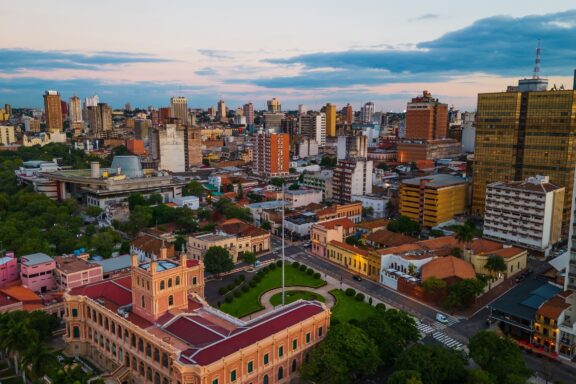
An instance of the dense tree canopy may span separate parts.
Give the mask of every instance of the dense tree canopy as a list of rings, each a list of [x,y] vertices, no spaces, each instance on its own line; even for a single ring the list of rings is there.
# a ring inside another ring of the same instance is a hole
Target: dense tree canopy
[[[416,222],[405,216],[400,216],[398,219],[394,220],[388,224],[387,229],[393,232],[401,233],[407,235],[419,235],[421,228],[420,224]]]
[[[224,247],[214,246],[210,247],[204,256],[204,260],[205,268],[206,272],[217,275],[222,273],[229,272],[234,266],[232,259],[229,253]]]
[[[409,370],[419,372],[423,384],[460,384],[464,382],[467,376],[465,365],[465,358],[458,352],[450,350],[438,345],[430,345],[416,344],[402,352],[398,360],[396,366],[396,370]]]

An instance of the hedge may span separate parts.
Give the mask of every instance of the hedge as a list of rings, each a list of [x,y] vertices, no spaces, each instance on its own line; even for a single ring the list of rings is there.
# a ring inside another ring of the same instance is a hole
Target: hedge
[[[292,263],[292,267],[297,268],[301,267],[300,266],[300,263],[296,261]]]
[[[347,288],[345,291],[345,293],[346,295],[351,297],[355,296],[356,292],[355,290],[351,288]]]
[[[364,301],[365,297],[366,296],[362,293],[357,293],[355,297],[356,300],[359,301]]]

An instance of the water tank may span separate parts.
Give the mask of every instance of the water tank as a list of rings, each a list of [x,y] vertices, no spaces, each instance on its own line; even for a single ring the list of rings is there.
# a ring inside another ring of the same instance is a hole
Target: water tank
[[[91,162],[90,167],[91,165],[91,178],[99,178],[100,176],[100,166],[99,162]]]

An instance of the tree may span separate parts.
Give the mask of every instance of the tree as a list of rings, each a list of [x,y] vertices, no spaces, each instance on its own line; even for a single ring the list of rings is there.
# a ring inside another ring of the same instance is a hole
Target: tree
[[[444,303],[447,308],[454,309],[464,309],[470,307],[474,302],[477,296],[484,292],[485,282],[477,279],[465,279],[453,284],[449,288],[449,293]]]
[[[299,190],[300,187],[298,183],[294,183],[292,184],[287,188],[290,190]]]
[[[435,229],[433,229],[429,231],[429,235],[432,237],[439,237],[444,235],[444,232],[441,230]]]
[[[516,382],[519,377],[526,381],[532,372],[527,368],[520,349],[515,341],[506,337],[502,337],[490,331],[480,331],[470,339],[469,346],[470,356],[480,367],[486,371],[495,383],[502,383],[511,384]]]
[[[292,174],[298,173],[297,172],[296,168],[290,167],[289,169],[289,173]]]
[[[387,171],[389,168],[386,162],[382,161],[383,162],[379,162],[377,166],[376,167],[376,168],[381,169],[385,171]]]
[[[453,247],[450,253],[451,257],[452,256],[460,258],[462,257],[462,249],[458,247]]]
[[[99,233],[94,235],[91,240],[91,245],[97,255],[103,256],[105,259],[111,256],[114,249],[116,243],[120,241],[120,237],[118,233],[108,230],[110,231],[102,231]]]
[[[201,196],[204,190],[204,188],[200,182],[196,181],[192,181],[182,188],[182,192],[183,196],[191,196],[189,195],[197,196]]]
[[[466,249],[468,249],[472,241],[476,236],[478,231],[474,226],[469,223],[465,223],[464,225],[461,225],[454,228],[455,236],[459,243],[465,244]]]
[[[337,164],[337,158],[335,157],[324,156],[321,161],[320,164],[320,166],[325,167],[332,168],[336,166]]]
[[[465,359],[460,353],[453,350],[446,349],[438,345],[430,345],[416,344],[402,352],[396,363],[395,370],[410,370],[418,372],[426,384],[460,384],[465,381],[467,374],[465,367]]]
[[[495,384],[486,371],[476,368],[478,369],[473,369],[468,372],[468,377],[466,381],[466,384]]]
[[[485,267],[488,270],[492,273],[503,272],[507,271],[507,267],[505,261],[503,257],[498,255],[491,255],[486,262]]]
[[[162,204],[163,202],[163,198],[161,194],[157,193],[153,193],[148,197],[147,202],[148,205],[153,205]]]
[[[436,295],[443,291],[446,287],[446,283],[444,280],[436,278],[437,277],[430,277],[422,283],[422,288],[423,286],[424,291],[432,295]]]
[[[275,178],[271,178],[270,183],[272,185],[278,187],[283,187],[281,186],[285,183],[285,179],[283,178],[273,177]]]
[[[21,365],[24,372],[27,369],[34,373],[35,378],[40,378],[51,371],[56,366],[56,359],[54,353],[43,343],[36,341],[32,341],[23,353],[21,359]]]
[[[310,358],[308,362],[303,364],[301,368],[301,374],[304,379],[319,383],[334,384],[348,384],[358,377],[375,373],[380,363],[377,346],[361,329],[347,323],[342,323],[333,326],[322,343],[310,352]]]
[[[143,206],[147,205],[147,202],[143,195],[139,193],[131,193],[128,197],[128,202],[130,211],[134,210],[136,206]]]
[[[356,246],[360,244],[360,242],[356,235],[351,235],[346,238],[345,241],[347,244]]]
[[[230,184],[226,184],[225,188],[226,190],[226,192],[232,192],[234,191],[234,187],[232,183],[228,183]]]
[[[181,250],[186,248],[186,239],[185,237],[181,235],[177,235],[175,240],[174,243],[174,249],[178,251],[182,251]]]
[[[299,175],[298,182],[302,184],[303,182],[304,184],[304,174],[302,173]]]
[[[271,229],[271,225],[269,221],[263,221],[261,225],[261,228],[265,230],[270,231]]]
[[[391,375],[386,382],[386,384],[421,384],[423,383],[419,372],[412,370],[398,370]]]
[[[121,244],[119,251],[119,252],[121,255],[125,255],[130,253],[130,242],[128,241],[122,241]]]
[[[133,237],[137,234],[143,229],[151,225],[153,216],[152,210],[148,207],[144,206],[136,206],[134,210],[130,213],[130,217],[127,226],[128,231]]]
[[[203,220],[204,221],[209,219],[211,215],[210,211],[207,211],[209,210],[203,208],[199,208],[196,213],[197,216],[199,220]]]
[[[400,216],[398,219],[394,220],[388,224],[387,229],[393,232],[401,233],[407,235],[418,235],[421,229],[420,224],[416,222],[405,216]]]
[[[240,200],[244,197],[242,184],[240,183],[238,183],[238,186],[237,199]]]
[[[366,217],[371,216],[374,212],[374,211],[373,207],[363,207],[362,210],[362,216]]]
[[[205,269],[208,273],[218,275],[222,273],[228,272],[235,266],[229,253],[225,248],[217,246],[211,246],[208,250],[204,256]]]
[[[102,213],[102,209],[100,207],[96,206],[90,206],[86,209],[86,213],[88,216],[96,218],[97,217]]]
[[[245,262],[252,265],[255,264],[256,260],[256,256],[253,252],[245,251],[243,254],[243,258],[244,262]]]

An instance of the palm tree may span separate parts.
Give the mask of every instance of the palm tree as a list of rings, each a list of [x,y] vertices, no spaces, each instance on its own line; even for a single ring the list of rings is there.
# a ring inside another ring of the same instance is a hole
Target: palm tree
[[[19,360],[18,356],[24,352],[31,340],[33,340],[36,336],[31,331],[27,319],[21,319],[24,321],[16,321],[14,318],[10,317],[3,325],[0,335],[0,349],[5,351],[9,354],[12,354],[14,359],[14,369],[18,374]]]
[[[37,378],[40,378],[51,371],[51,369],[55,366],[56,360],[52,351],[44,344],[40,342],[33,341],[23,353],[21,359],[21,363],[23,375],[27,367]]]
[[[468,249],[472,240],[473,240],[477,233],[476,228],[471,225],[467,223],[455,228],[455,237],[458,241],[460,243],[464,244],[465,248]]]

